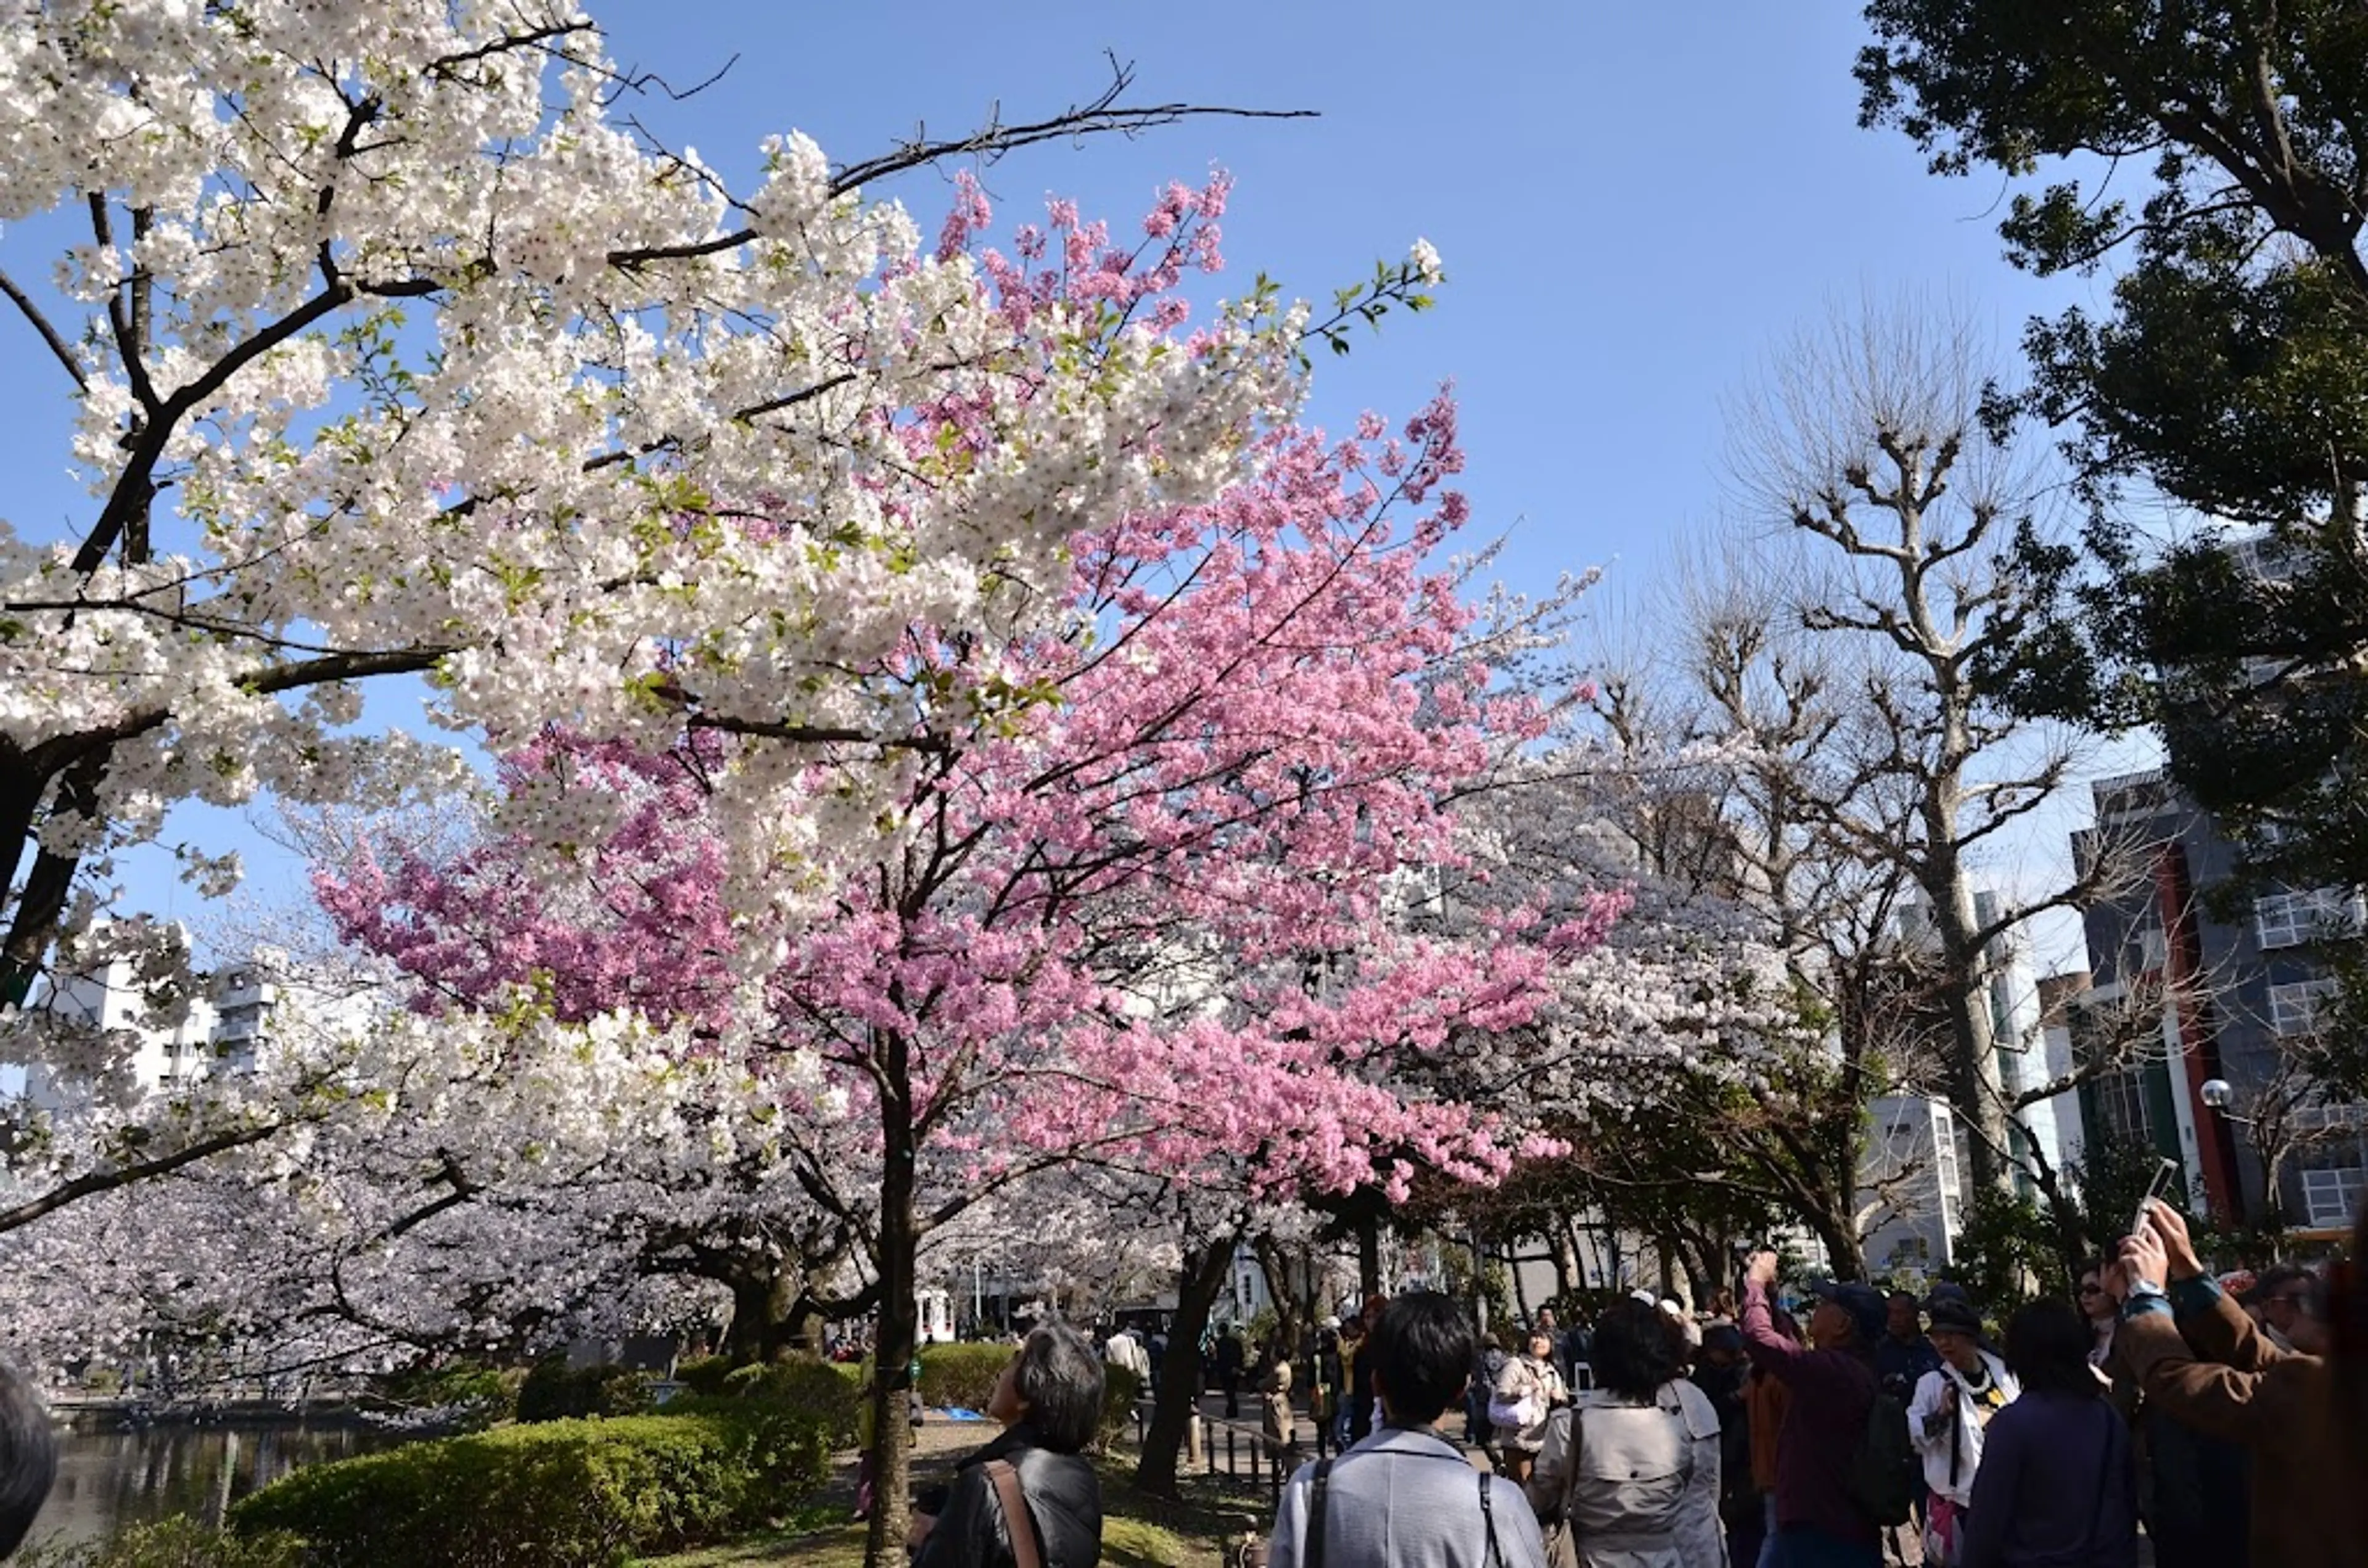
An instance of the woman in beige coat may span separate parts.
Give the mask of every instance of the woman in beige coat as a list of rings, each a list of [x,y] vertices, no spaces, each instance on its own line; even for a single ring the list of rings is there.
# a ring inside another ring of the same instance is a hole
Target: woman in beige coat
[[[1524,1483],[1543,1443],[1549,1417],[1570,1400],[1569,1391],[1555,1364],[1554,1335],[1541,1328],[1530,1334],[1524,1353],[1510,1359],[1498,1375],[1490,1412],[1506,1475],[1517,1483]]]
[[[1266,1445],[1269,1456],[1279,1460],[1295,1449],[1295,1422],[1292,1401],[1292,1371],[1290,1358],[1279,1340],[1265,1349],[1257,1390],[1261,1398]]]
[[[1685,1346],[1679,1327],[1650,1303],[1624,1300],[1609,1306],[1597,1322],[1591,1363],[1597,1385],[1553,1419],[1525,1491],[1549,1536],[1549,1561],[1593,1568],[1729,1568],[1720,1516],[1721,1465],[1718,1415],[1707,1396],[1685,1377]]]

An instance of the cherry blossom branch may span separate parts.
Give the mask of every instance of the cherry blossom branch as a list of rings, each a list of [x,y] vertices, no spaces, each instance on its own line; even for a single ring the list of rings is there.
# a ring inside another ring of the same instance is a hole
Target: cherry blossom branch
[[[40,1197],[0,1210],[0,1235],[19,1229],[81,1199],[169,1175],[224,1153],[256,1144],[283,1131],[287,1123],[274,1122],[218,1133],[188,1145],[169,1154],[118,1165],[107,1171],[90,1172],[58,1184]]]
[[[75,382],[77,389],[87,392],[88,384],[86,375],[81,364],[54,326],[30,298],[4,270],[0,270],[0,290],[27,319]]]

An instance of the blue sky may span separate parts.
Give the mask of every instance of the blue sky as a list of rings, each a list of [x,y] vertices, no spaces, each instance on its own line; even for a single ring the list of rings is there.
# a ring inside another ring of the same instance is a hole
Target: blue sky
[[[1224,227],[1230,287],[1263,269],[1291,291],[1319,299],[1425,235],[1443,253],[1450,278],[1432,314],[1393,319],[1349,359],[1320,364],[1315,415],[1337,426],[1363,406],[1403,414],[1452,376],[1461,394],[1478,535],[1519,525],[1502,570],[1516,586],[1544,587],[1561,572],[1604,564],[1620,579],[1650,574],[1671,535],[1720,511],[1721,402],[1785,334],[1835,304],[1910,289],[1950,299],[2011,344],[2023,320],[2098,287],[2024,278],[1998,258],[1996,182],[1935,180],[1901,137],[1858,131],[1850,65],[1863,29],[1852,0],[1666,0],[1655,6],[1372,3],[964,6],[921,0],[891,8],[737,0],[587,0],[620,61],[688,85],[738,56],[723,79],[686,102],[643,102],[652,130],[750,185],[761,136],[795,126],[843,161],[876,153],[922,120],[938,135],[967,130],[998,99],[1009,118],[1032,119],[1099,89],[1108,51],[1138,68],[1138,97],[1321,110],[1313,122],[1207,121],[1021,153],[985,176],[1003,221],[1035,218],[1048,192],[1128,225],[1161,184],[1224,165],[1238,181]],[[13,314],[0,325],[0,510],[26,537],[51,537],[89,506],[62,472],[68,424],[63,379]],[[893,187],[932,231],[943,206],[943,183],[924,172]],[[261,843],[250,845],[259,892],[292,890],[291,869]],[[19,247],[38,231],[0,236],[0,265],[41,278],[48,258]],[[245,824],[218,813],[185,826],[217,849]]]

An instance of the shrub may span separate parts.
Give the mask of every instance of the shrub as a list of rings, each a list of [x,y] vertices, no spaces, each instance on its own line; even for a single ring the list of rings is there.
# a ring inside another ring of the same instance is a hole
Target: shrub
[[[520,1375],[464,1359],[436,1367],[417,1366],[392,1374],[381,1381],[381,1396],[404,1410],[438,1412],[449,1430],[476,1431],[515,1417],[521,1386]]]
[[[862,1397],[858,1368],[805,1358],[794,1358],[767,1365],[734,1368],[723,1379],[719,1392],[725,1398],[761,1400],[783,1405],[819,1423],[833,1448],[850,1448],[857,1442]]]
[[[763,1401],[714,1402],[695,1412],[602,1420],[562,1420],[405,1446],[384,1453],[303,1468],[233,1506],[230,1523],[242,1536],[281,1529],[303,1538],[309,1568],[381,1568],[389,1563],[437,1564],[441,1568],[613,1568],[632,1554],[677,1551],[753,1530],[822,1482],[828,1454],[818,1425]]]
[[[655,1396],[647,1375],[617,1366],[597,1366],[570,1369],[563,1354],[552,1354],[534,1363],[518,1389],[516,1403],[517,1417],[520,1422],[536,1423],[575,1418],[620,1416],[644,1414],[655,1408]]]
[[[1126,1433],[1133,1424],[1135,1406],[1143,1392],[1143,1380],[1130,1369],[1105,1364],[1105,1394],[1099,1444],[1105,1449]]]
[[[677,1364],[676,1379],[693,1393],[707,1396],[717,1396],[724,1392],[726,1380],[734,1371],[745,1369],[729,1356],[717,1356],[685,1358]]]
[[[957,1406],[984,1412],[1004,1366],[1010,1360],[1014,1350],[1010,1345],[980,1343],[926,1346],[918,1353],[922,1369],[920,1382],[924,1403],[935,1407]]]
[[[105,1541],[25,1547],[13,1561],[21,1568],[301,1568],[303,1544],[295,1536],[277,1532],[249,1537],[218,1531],[185,1516],[174,1516],[157,1522],[127,1528]]]

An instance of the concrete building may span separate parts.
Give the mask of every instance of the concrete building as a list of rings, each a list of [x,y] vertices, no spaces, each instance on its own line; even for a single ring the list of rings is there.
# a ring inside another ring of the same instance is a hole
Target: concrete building
[[[120,959],[49,977],[31,1000],[32,1008],[52,1010],[63,1018],[130,1037],[132,1047],[127,1067],[142,1093],[165,1092],[210,1074],[247,1070],[273,1031],[275,1015],[300,1014],[310,1026],[343,1029],[363,1026],[377,1004],[372,994],[331,976],[306,974],[274,949],[259,949],[239,963],[204,975],[176,1017],[158,1017],[129,960]],[[43,1064],[26,1071],[23,1089],[36,1104],[60,1104],[74,1096],[56,1069]]]
[[[2328,889],[2278,889],[2232,905],[2208,897],[2242,869],[2242,852],[2212,815],[2181,794],[2161,769],[2100,780],[2092,789],[2097,825],[2073,835],[2075,858],[2084,869],[2108,853],[2131,858],[2137,867],[2121,892],[2082,912],[2093,981],[2071,1028],[2073,1049],[2086,1061],[2113,1050],[2129,1060],[2081,1087],[2080,1116],[2089,1137],[2144,1142],[2180,1164],[2192,1199],[2219,1220],[2257,1222],[2267,1215],[2266,1167],[2273,1155],[2282,1165],[2277,1199],[2287,1223],[2320,1227],[2349,1223],[2368,1170],[2368,1120],[2359,1104],[2328,1103],[2295,1074],[2291,1046],[2315,1028],[2317,1005],[2334,986],[2312,945],[2318,937],[2361,929],[2363,911],[2356,895]],[[2203,1103],[2203,1085],[2225,1079],[2235,1094],[2226,1114]]]

